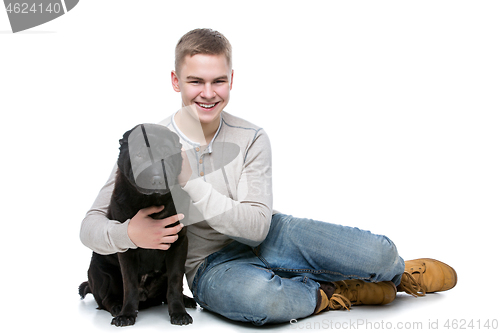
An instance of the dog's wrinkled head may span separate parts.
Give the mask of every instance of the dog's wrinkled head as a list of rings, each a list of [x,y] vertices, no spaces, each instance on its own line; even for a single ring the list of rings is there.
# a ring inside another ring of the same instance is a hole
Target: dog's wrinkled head
[[[177,178],[181,170],[182,163],[181,146],[178,135],[174,133],[164,126],[155,124],[141,124],[126,132],[120,142],[120,153],[118,161],[118,168],[138,191],[143,194],[166,194],[177,182]]]

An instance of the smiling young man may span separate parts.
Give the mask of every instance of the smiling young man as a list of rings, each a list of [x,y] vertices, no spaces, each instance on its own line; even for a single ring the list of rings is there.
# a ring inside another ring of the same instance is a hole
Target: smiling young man
[[[196,29],[183,36],[177,45],[175,70],[171,76],[173,89],[181,94],[182,108],[162,122],[179,135],[184,149],[184,163],[178,180],[190,201],[189,215],[182,221],[187,229],[189,248],[186,264],[186,274],[189,286],[197,302],[204,308],[234,320],[252,323],[258,325],[287,322],[329,309],[349,308],[353,304],[387,304],[395,299],[397,291],[404,291],[420,297],[427,292],[445,291],[454,287],[457,280],[456,272],[448,265],[433,259],[419,259],[405,262],[399,255],[395,246],[387,237],[354,228],[281,214],[272,208],[271,151],[268,136],[262,128],[223,111],[228,103],[233,82],[233,72],[231,62],[231,45],[223,35],[210,29]],[[161,220],[153,220],[148,216],[159,209],[154,207],[144,209],[124,224],[106,219],[107,208],[114,184],[113,173],[82,222],[81,241],[95,251],[102,254],[121,252],[138,247],[165,249],[175,240],[180,227],[164,229],[184,216],[178,215]]]
[[[203,141],[210,142],[215,135],[220,125],[220,117],[222,112],[229,101],[229,95],[232,87],[233,73],[228,57],[223,54],[197,54],[181,57],[185,60],[177,65],[175,71],[171,71],[172,83],[174,90],[181,93],[182,103],[183,108],[175,115],[175,120],[180,129],[189,136],[198,135],[198,131],[193,131],[201,124],[204,134],[204,138],[192,138],[196,141]]]

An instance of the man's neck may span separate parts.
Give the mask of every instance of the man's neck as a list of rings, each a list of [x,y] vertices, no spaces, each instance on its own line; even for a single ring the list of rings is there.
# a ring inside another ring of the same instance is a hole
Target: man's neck
[[[217,132],[220,125],[220,115],[217,121],[207,124],[202,123],[186,110],[182,109],[175,115],[175,120],[176,124],[183,134],[187,136],[191,141],[199,143],[202,146],[208,145],[212,140]]]

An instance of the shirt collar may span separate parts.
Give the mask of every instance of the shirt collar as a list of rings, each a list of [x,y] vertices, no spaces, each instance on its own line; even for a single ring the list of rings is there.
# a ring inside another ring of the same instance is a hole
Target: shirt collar
[[[201,143],[195,142],[191,140],[180,130],[175,121],[175,116],[177,113],[176,111],[171,117],[172,126],[177,133],[183,140],[187,142],[191,145],[195,147],[201,147]],[[214,136],[208,146],[206,150],[206,152],[211,153],[212,151],[212,145],[215,140],[217,137],[221,129],[222,125],[222,113],[221,113],[219,126]]]

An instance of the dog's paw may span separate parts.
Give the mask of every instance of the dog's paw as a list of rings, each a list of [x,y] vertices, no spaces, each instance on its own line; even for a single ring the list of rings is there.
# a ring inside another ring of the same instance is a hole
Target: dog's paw
[[[197,305],[196,301],[192,298],[185,295],[183,297],[184,306],[187,308],[196,308],[197,306]]]
[[[136,316],[132,315],[120,315],[112,319],[112,321],[111,324],[117,326],[117,327],[130,326],[135,324]]]
[[[186,313],[175,313],[170,315],[171,324],[178,325],[187,325],[192,323],[193,321],[190,315]]]

